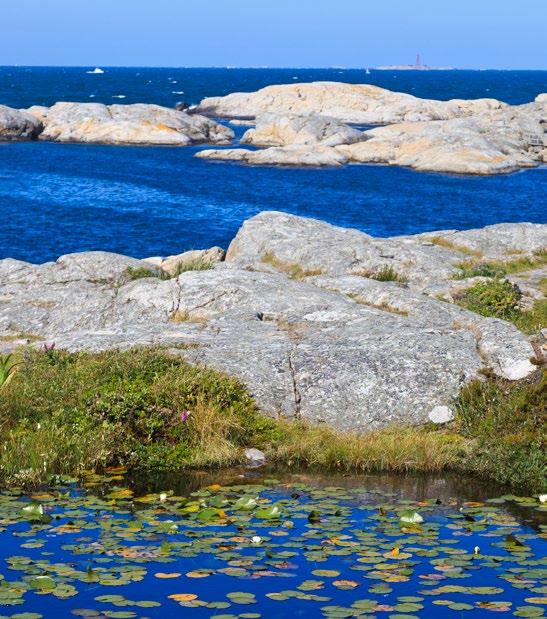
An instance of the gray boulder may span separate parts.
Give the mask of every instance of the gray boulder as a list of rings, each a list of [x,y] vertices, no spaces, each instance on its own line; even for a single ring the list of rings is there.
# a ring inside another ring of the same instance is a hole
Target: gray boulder
[[[328,423],[340,429],[370,429],[394,423],[413,424],[447,419],[452,402],[462,386],[487,366],[500,375],[513,380],[528,375],[535,367],[528,361],[535,353],[526,338],[513,326],[501,320],[488,319],[420,293],[426,282],[442,278],[435,268],[450,276],[457,252],[414,237],[375,239],[361,233],[278,213],[264,213],[246,223],[231,246],[226,261],[209,270],[186,272],[171,281],[152,277],[128,281],[127,267],[159,268],[142,261],[99,251],[63,256],[57,262],[35,265],[9,259],[0,261],[0,347],[7,350],[23,340],[55,342],[57,347],[72,350],[100,350],[158,344],[196,364],[204,364],[242,379],[265,413]],[[358,271],[387,260],[407,268],[410,283],[379,282]],[[546,228],[536,228],[538,238]]]
[[[0,104],[0,141],[7,140],[20,140],[36,138],[42,129],[42,124],[38,119],[28,112],[7,107]]]

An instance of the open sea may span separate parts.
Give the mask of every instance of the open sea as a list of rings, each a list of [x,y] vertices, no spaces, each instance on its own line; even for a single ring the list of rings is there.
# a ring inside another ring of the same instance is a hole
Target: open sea
[[[330,169],[260,168],[197,159],[192,156],[202,147],[118,147],[25,142],[0,144],[0,209],[4,220],[0,230],[0,258],[10,257],[35,262],[50,261],[65,253],[88,250],[108,250],[138,257],[179,253],[185,250],[219,245],[226,248],[243,221],[263,210],[281,210],[384,236],[453,228],[463,229],[501,222],[547,222],[547,167],[493,177],[467,177],[423,173],[401,168],[369,165]],[[439,99],[493,97],[515,105],[533,100],[540,92],[547,92],[547,71],[375,71],[331,69],[245,69],[105,68],[105,74],[87,74],[92,67],[60,68],[34,67],[0,67],[0,104],[21,108],[33,105],[49,105],[64,100],[115,103],[147,102],[173,107],[179,100],[197,104],[204,96],[224,95],[236,91],[253,91],[267,85],[322,80],[368,83],[422,97]]]

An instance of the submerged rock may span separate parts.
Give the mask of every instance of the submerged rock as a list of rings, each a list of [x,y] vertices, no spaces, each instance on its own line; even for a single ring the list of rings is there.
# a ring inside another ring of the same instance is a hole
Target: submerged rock
[[[6,106],[0,105],[0,141],[4,140],[33,139],[39,134],[42,129],[42,125],[41,121],[31,114],[25,111],[11,108]]]
[[[442,101],[421,99],[405,93],[393,92],[376,86],[365,84],[350,84],[335,82],[312,82],[314,83],[279,85],[269,86],[253,93],[233,93],[223,97],[212,97],[204,99],[196,109],[200,113],[215,117],[238,118],[242,119],[253,118],[265,113],[271,113],[279,115],[316,115],[327,116],[346,123],[359,124],[384,124],[408,121],[442,120],[467,116],[488,110],[504,108],[506,104],[494,99],[460,100]]]
[[[226,262],[208,270],[186,272],[171,280],[149,277],[128,282],[127,268],[151,267],[149,263],[105,252],[88,252],[60,257],[59,261],[36,266],[11,259],[0,261],[0,335],[3,349],[11,347],[21,333],[55,343],[57,347],[72,350],[98,350],[160,344],[195,364],[204,364],[243,380],[264,413],[327,423],[342,429],[378,428],[393,423],[416,424],[438,417],[439,407],[449,407],[462,386],[486,367],[509,379],[524,377],[535,369],[528,359],[535,354],[528,340],[510,323],[483,317],[422,293],[427,286],[447,279],[455,272],[461,252],[432,244],[421,236],[379,239],[319,222],[278,213],[264,213],[246,222],[229,249]],[[545,240],[547,226],[515,225],[515,237],[529,240],[525,252]],[[386,263],[407,276],[408,283],[370,279]],[[470,231],[468,236],[481,245],[479,231]],[[493,225],[488,232],[494,246],[497,230]]]
[[[63,142],[75,142],[113,144],[147,144],[184,146],[194,143],[227,143],[235,136],[232,130],[205,117],[150,104],[116,105],[107,106],[99,103],[82,103],[60,102],[49,108],[30,108],[28,112],[45,124],[39,139]]]

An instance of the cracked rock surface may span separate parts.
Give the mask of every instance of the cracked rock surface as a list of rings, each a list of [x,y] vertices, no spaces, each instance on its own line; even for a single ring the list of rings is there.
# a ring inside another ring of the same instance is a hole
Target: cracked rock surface
[[[246,222],[229,248],[225,262],[209,270],[186,272],[168,281],[153,277],[128,281],[127,268],[156,268],[148,262],[105,252],[87,252],[60,257],[56,262],[34,265],[10,259],[0,261],[0,348],[7,350],[27,341],[38,346],[45,341],[70,350],[99,350],[159,344],[197,364],[204,364],[243,380],[265,413],[325,422],[340,429],[370,429],[394,423],[414,424],[450,416],[450,406],[463,385],[486,367],[509,379],[522,378],[535,369],[528,359],[535,354],[528,340],[515,327],[501,320],[485,318],[425,294],[453,275],[462,252],[433,244],[426,235],[380,239],[316,221],[268,211]],[[458,238],[458,244],[473,243],[485,252],[499,252],[504,238],[529,253],[546,242],[547,226],[509,224],[476,231],[438,233]],[[371,279],[370,274],[387,263],[406,273],[408,284]]]

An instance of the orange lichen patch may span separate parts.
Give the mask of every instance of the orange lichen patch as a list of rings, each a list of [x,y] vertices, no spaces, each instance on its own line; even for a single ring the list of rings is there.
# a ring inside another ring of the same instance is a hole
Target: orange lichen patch
[[[173,133],[177,133],[177,130],[162,123],[157,123],[155,126],[156,129]]]

